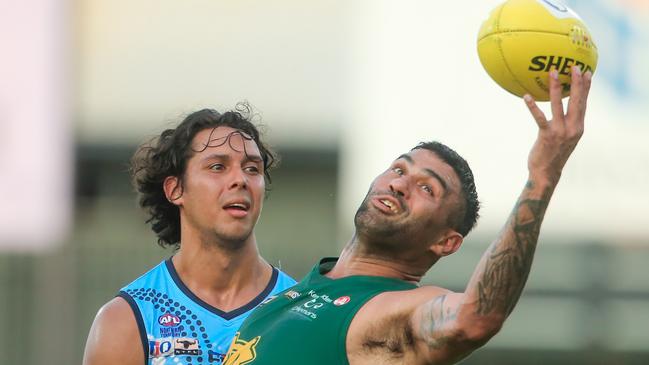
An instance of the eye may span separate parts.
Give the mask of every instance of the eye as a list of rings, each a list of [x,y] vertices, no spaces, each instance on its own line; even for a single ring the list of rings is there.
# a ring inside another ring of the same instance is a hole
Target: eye
[[[215,171],[221,171],[225,168],[223,164],[216,163],[209,166],[209,169]]]
[[[398,167],[394,167],[393,169],[392,167],[392,171],[396,173],[397,175],[402,176],[404,173],[403,169],[402,169]]]
[[[254,166],[248,166],[244,168],[244,171],[251,174],[259,174],[260,171],[258,167],[253,165]]]
[[[423,190],[429,194],[431,194],[432,196],[433,190],[429,185],[421,185],[422,190]]]

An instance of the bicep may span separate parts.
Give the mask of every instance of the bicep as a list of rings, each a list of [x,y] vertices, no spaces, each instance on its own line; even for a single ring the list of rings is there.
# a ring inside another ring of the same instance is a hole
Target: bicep
[[[419,350],[427,358],[437,364],[453,363],[469,355],[478,345],[473,343],[466,334],[465,327],[459,315],[461,307],[465,299],[464,294],[448,292],[435,297],[418,306],[411,317],[411,324],[415,335],[419,340]]]
[[[85,347],[83,365],[112,365],[116,364],[135,365],[142,365],[145,361],[141,340],[134,314],[127,302],[123,299],[118,297],[113,299],[101,308],[94,319]]]
[[[418,336],[431,348],[438,348],[442,346],[452,339],[457,329],[457,315],[463,294],[451,293],[447,293],[438,296],[418,306],[412,316],[413,325],[413,329]]]

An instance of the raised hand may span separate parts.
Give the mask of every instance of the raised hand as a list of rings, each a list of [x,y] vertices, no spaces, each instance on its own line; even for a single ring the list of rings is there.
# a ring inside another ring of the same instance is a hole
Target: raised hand
[[[550,99],[552,114],[552,119],[549,121],[530,95],[525,95],[524,99],[539,128],[537,139],[529,155],[528,164],[531,180],[545,180],[552,184],[556,184],[560,178],[563,167],[580,139],[584,131],[584,122],[588,96],[591,84],[592,75],[590,71],[582,75],[580,68],[573,65],[571,79],[571,89],[567,113],[565,113],[561,97],[562,86],[558,80],[558,74],[556,70],[550,71]]]

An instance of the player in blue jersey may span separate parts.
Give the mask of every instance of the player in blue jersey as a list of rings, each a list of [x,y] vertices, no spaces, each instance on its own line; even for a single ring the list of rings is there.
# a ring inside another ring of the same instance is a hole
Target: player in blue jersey
[[[239,103],[236,110],[221,114],[213,110],[201,110],[188,115],[177,128],[165,130],[161,135],[138,149],[132,160],[133,183],[140,194],[140,204],[149,214],[148,222],[158,237],[158,244],[177,248],[176,253],[122,289],[117,296],[99,310],[89,334],[84,355],[84,365],[198,364],[220,364],[239,326],[252,310],[266,298],[294,284],[294,280],[269,264],[259,255],[254,230],[261,211],[275,156],[261,140],[258,130],[249,120],[250,107]]]

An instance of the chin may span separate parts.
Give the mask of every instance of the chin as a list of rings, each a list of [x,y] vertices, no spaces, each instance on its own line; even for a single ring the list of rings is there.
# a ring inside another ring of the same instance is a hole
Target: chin
[[[245,231],[216,232],[217,240],[220,244],[222,246],[225,248],[234,250],[239,249],[245,246],[252,233],[252,230],[247,230]]]
[[[361,212],[359,211],[354,220],[357,233],[370,238],[375,237],[378,239],[383,240],[387,238],[398,237],[406,230],[402,227],[394,222],[379,216],[373,215],[368,212]]]

